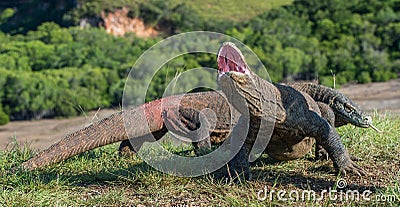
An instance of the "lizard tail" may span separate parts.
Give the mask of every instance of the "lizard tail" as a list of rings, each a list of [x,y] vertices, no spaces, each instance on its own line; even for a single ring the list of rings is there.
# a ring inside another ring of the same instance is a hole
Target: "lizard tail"
[[[26,170],[32,170],[53,164],[66,159],[80,153],[102,146],[119,141],[129,139],[125,132],[122,112],[119,112],[112,115],[111,116],[73,133],[68,135],[57,143],[27,161],[22,163],[22,168]]]
[[[87,127],[68,135],[58,142],[27,161],[22,163],[22,168],[26,170],[32,170],[53,164],[61,161],[83,152],[119,141],[128,140],[128,137],[141,139],[139,138],[151,134],[155,135],[156,139],[162,137],[166,132],[162,116],[162,100],[156,100],[131,109],[116,113]],[[176,99],[176,97],[169,100],[165,100],[166,107]]]

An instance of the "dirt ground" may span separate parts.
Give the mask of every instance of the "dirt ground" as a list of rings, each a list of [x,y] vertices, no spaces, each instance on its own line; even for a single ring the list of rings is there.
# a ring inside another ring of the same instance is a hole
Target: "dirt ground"
[[[71,133],[87,126],[94,122],[102,119],[118,111],[117,110],[107,109],[102,109],[97,111],[92,111],[85,115],[77,117],[72,118],[60,119],[49,119],[26,121],[13,121],[4,126],[0,126],[0,150],[4,150],[8,144],[16,140],[21,143],[29,142],[33,149],[43,149],[47,148],[58,141],[63,137]]]
[[[5,149],[8,143],[13,142],[15,139],[19,142],[26,142],[31,143],[31,146],[36,149],[45,149],[59,140],[66,135],[108,116],[117,111],[118,110],[105,109],[93,111],[84,116],[77,117],[66,119],[51,119],[28,121],[14,121],[4,126],[0,126],[0,150]],[[377,110],[381,112],[389,111],[390,113],[400,115],[400,79],[387,82],[377,83],[348,85],[341,88],[340,91],[349,97],[363,109],[367,111]]]
[[[376,83],[362,84],[363,85],[358,84],[345,86],[338,90],[340,91],[349,97],[355,102],[360,105],[361,108],[368,111],[378,110],[380,112],[389,111],[395,114],[400,115],[400,79],[387,82]]]

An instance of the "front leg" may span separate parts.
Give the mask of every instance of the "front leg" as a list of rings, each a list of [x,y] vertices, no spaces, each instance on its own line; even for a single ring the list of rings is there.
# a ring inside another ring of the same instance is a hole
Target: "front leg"
[[[321,116],[328,122],[331,127],[338,127],[336,126],[335,125],[335,116],[334,112],[331,107],[330,107],[326,104],[322,102],[317,102],[319,108],[321,113]],[[317,160],[320,159],[324,159],[328,160],[329,158],[328,152],[326,151],[317,139],[316,144],[315,153],[315,157]],[[355,156],[350,155],[351,160],[356,161],[362,160],[361,159]]]
[[[359,175],[367,175],[367,173],[353,161],[352,161],[339,136],[334,127],[333,127],[324,119],[314,112],[310,111],[309,110],[307,122],[301,123],[300,126],[305,132],[307,136],[316,137],[318,144],[319,142],[328,153],[333,162],[333,164],[337,172],[339,172],[345,175],[348,173],[353,173]]]
[[[248,160],[249,156],[249,153],[251,149],[252,145],[251,145],[244,143],[241,147],[239,151],[228,163],[228,178],[233,181],[236,182],[250,180],[251,178],[250,164]]]
[[[331,125],[329,126],[334,126],[335,120],[335,115],[332,109],[326,104],[322,102],[317,102],[317,104],[320,110],[321,114],[321,116]],[[320,160],[328,160],[329,158],[328,152],[325,150],[319,141],[319,139],[317,139],[316,142],[315,155],[315,159]]]
[[[230,149],[231,153],[237,152],[229,162],[228,161],[227,167],[228,179],[233,180],[231,181],[238,182],[248,180],[250,180],[251,176],[249,158],[249,156],[252,146],[251,142],[249,142],[248,136],[252,134],[257,134],[252,132],[252,124],[249,125],[249,119],[241,116],[238,121],[238,122],[233,129],[228,139],[230,140]]]

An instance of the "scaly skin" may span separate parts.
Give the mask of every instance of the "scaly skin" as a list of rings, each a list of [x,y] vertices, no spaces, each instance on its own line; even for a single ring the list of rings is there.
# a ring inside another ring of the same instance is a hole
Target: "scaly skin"
[[[321,112],[321,116],[326,119],[331,126],[338,127],[345,125],[350,123],[355,126],[363,128],[369,128],[372,124],[372,117],[366,113],[361,110],[359,106],[343,94],[339,93],[338,91],[331,88],[316,84],[312,83],[306,83],[299,82],[295,83],[286,84],[292,87],[299,91],[305,92],[314,99],[317,103]],[[315,154],[317,159],[328,158],[328,154],[317,140],[316,152]],[[351,156],[352,160],[360,160],[358,157]]]
[[[239,120],[249,121],[250,128],[244,144],[239,152],[229,163],[230,175],[237,175],[241,178],[246,179],[250,178],[249,164],[246,158],[249,157],[252,147],[256,141],[257,134],[264,136],[264,128],[263,121],[270,123],[274,120],[274,130],[271,138],[271,142],[278,140],[287,140],[286,144],[296,144],[303,141],[306,137],[314,137],[320,143],[330,156],[337,172],[348,173],[352,173],[365,176],[366,172],[353,162],[341,141],[339,136],[334,127],[329,124],[327,120],[322,117],[318,111],[318,105],[308,94],[300,92],[289,86],[274,84],[262,79],[250,70],[243,56],[238,48],[232,43],[228,42],[221,45],[218,55],[219,83],[222,90],[226,95],[230,103],[242,114]],[[235,134],[236,128],[242,127],[238,124],[234,129],[231,135],[233,140],[237,134]],[[336,96],[329,100],[335,102]],[[250,112],[246,116],[246,110]]]
[[[336,90],[321,85],[310,83],[304,83],[298,82],[296,83],[291,83],[287,85],[292,87],[299,91],[305,92],[312,97],[314,101],[323,103],[328,105],[333,111],[335,116],[334,121],[334,126],[338,127],[349,123],[359,127],[366,128],[370,127],[372,120],[371,116],[360,110],[359,106],[353,102],[347,97]]]

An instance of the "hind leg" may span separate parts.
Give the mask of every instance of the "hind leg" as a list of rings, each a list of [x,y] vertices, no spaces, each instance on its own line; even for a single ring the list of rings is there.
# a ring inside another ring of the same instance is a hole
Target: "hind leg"
[[[119,150],[119,155],[124,156],[132,156],[136,154],[140,149],[142,146],[144,142],[153,142],[154,140],[158,140],[162,138],[166,133],[167,131],[166,127],[163,127],[162,129],[156,132],[154,132],[150,134],[139,137],[131,138],[132,139],[122,141],[119,147],[118,152]]]
[[[178,107],[180,108],[177,110],[171,110],[167,111],[163,114],[165,126],[172,132],[180,136],[184,137],[189,138],[192,142],[196,155],[201,155],[211,150],[211,146],[210,133],[212,127],[207,118],[208,117],[201,112],[193,108]]]

